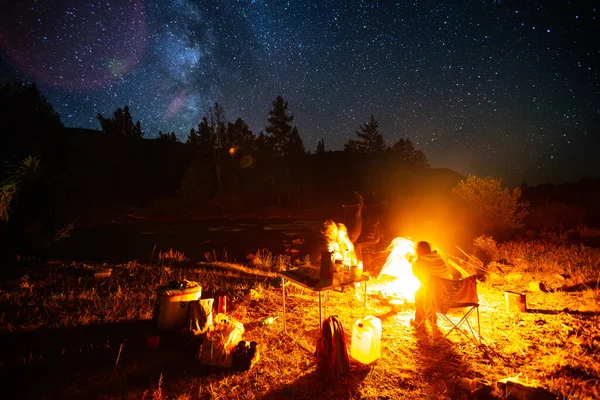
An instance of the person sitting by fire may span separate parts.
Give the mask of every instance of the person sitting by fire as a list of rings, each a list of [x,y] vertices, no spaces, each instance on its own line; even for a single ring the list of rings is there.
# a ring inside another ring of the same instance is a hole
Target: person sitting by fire
[[[415,294],[415,317],[410,323],[415,327],[421,327],[427,318],[431,319],[432,324],[436,324],[436,315],[429,305],[434,289],[430,282],[432,276],[448,279],[453,279],[446,264],[437,251],[432,251],[430,244],[426,241],[422,241],[417,244],[416,252],[417,258],[412,267],[413,274],[420,281],[421,285],[420,289]]]

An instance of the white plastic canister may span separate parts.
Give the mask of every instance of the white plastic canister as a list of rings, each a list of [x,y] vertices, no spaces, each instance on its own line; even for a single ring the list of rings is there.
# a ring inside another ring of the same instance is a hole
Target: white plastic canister
[[[381,321],[379,318],[372,316],[366,316],[365,318],[359,319],[354,323],[351,344],[351,357],[364,364],[368,364],[379,358],[381,354]]]

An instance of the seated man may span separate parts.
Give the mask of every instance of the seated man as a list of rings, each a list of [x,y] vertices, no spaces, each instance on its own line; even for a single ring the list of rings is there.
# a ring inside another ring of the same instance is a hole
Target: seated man
[[[447,279],[453,279],[444,261],[436,251],[432,251],[429,243],[425,241],[420,241],[416,247],[417,258],[413,265],[412,269],[415,276],[421,283],[421,288],[415,294],[415,319],[411,320],[411,324],[416,327],[423,326],[424,319],[429,316],[434,324],[436,321],[435,313],[427,307],[432,294],[432,290],[430,282],[430,277],[435,276]]]

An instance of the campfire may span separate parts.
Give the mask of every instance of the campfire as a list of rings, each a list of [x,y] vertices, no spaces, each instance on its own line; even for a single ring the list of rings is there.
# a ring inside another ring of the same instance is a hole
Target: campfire
[[[415,256],[416,243],[408,238],[398,237],[393,239],[387,249],[389,254],[383,267],[374,282],[376,290],[380,291],[385,299],[393,301],[394,299],[410,303],[414,302],[414,294],[420,288],[420,283],[413,274],[411,263]],[[357,265],[362,272],[363,262],[355,250],[355,246],[350,239],[345,225],[328,219],[324,224],[323,233],[327,241],[328,251],[332,253],[332,260],[346,268]]]
[[[414,275],[412,271],[412,261],[416,256],[415,252],[416,246],[415,242],[408,238],[402,237],[395,237],[387,249],[389,254],[379,276],[386,281],[385,277],[393,278],[384,285],[382,292],[385,298],[397,299],[401,299],[407,302],[414,303],[414,293],[420,288],[420,283]]]

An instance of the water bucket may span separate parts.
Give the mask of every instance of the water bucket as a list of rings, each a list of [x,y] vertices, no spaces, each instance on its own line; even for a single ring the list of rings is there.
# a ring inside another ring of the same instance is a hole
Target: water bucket
[[[381,321],[379,318],[372,316],[366,316],[365,318],[359,319],[354,323],[351,344],[351,349],[350,354],[352,358],[364,364],[368,364],[379,358],[381,354]]]
[[[168,286],[159,287],[157,291],[157,299],[155,307],[157,328],[163,330],[184,328],[187,322],[188,304],[192,301],[200,300],[202,287],[200,285],[183,288],[172,288]]]

